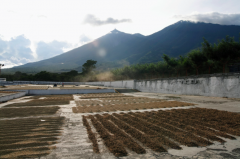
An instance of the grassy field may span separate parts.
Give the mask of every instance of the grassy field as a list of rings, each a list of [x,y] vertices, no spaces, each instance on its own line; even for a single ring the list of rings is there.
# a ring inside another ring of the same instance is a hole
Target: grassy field
[[[213,110],[215,109],[194,108],[190,109],[176,109],[165,111],[160,110],[158,111],[131,113],[124,113],[116,114],[118,113],[108,114],[83,116],[83,122],[86,127],[90,139],[93,143],[93,148],[95,152],[99,153],[97,142],[89,124],[90,122],[102,139],[105,145],[111,153],[118,157],[127,155],[127,148],[139,154],[146,153],[145,149],[149,148],[157,152],[166,152],[170,149],[181,149],[180,145],[184,145],[190,147],[207,146],[213,144],[213,142],[218,142],[223,143],[225,142],[224,138],[235,139],[235,136],[240,136],[240,125],[238,124],[240,120],[240,114],[223,111]]]

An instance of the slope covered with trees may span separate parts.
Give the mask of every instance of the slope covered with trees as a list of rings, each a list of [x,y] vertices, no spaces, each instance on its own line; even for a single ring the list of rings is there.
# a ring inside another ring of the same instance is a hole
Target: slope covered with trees
[[[103,70],[108,68],[121,67],[124,63],[135,64],[141,64],[161,61],[164,54],[165,54],[171,57],[177,57],[186,55],[191,50],[201,47],[202,38],[205,37],[210,44],[217,43],[217,41],[223,39],[227,34],[231,37],[237,37],[240,32],[240,26],[222,25],[206,23],[196,23],[185,21],[180,21],[163,29],[149,36],[144,36],[140,34],[129,34],[114,30],[107,34],[97,39],[92,42],[67,52],[55,57],[37,62],[30,63],[10,69],[2,70],[5,72],[14,71],[30,72],[32,73],[42,71],[46,71],[57,72],[74,70],[81,71],[81,67],[86,60],[91,59],[96,60]],[[123,63],[118,61],[126,61]]]
[[[92,60],[88,60],[82,65],[83,71],[84,72],[79,73],[75,70],[74,70],[67,72],[57,73],[53,73],[45,71],[42,71],[35,74],[29,74],[18,71],[13,74],[7,74],[9,75],[3,74],[5,75],[0,75],[0,78],[7,78],[7,81],[49,81],[64,82],[68,82],[83,81],[90,80],[90,77],[94,76],[96,74],[92,72],[96,67],[96,65],[97,61]]]
[[[156,63],[143,64],[139,64],[128,66],[121,68],[112,70],[113,76],[114,74],[115,79],[133,79],[154,78],[175,77],[179,76],[205,74],[226,72],[227,66],[228,65],[240,62],[240,37],[239,42],[235,41],[233,37],[226,36],[226,38],[220,41],[216,44],[210,44],[204,37],[203,40],[202,46],[201,48],[190,51],[187,55],[183,56],[175,57],[171,57],[165,54],[162,56],[163,60]]]

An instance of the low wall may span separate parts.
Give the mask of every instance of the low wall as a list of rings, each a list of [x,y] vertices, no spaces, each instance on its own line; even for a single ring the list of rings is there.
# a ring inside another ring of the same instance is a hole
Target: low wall
[[[86,85],[99,86],[104,86],[104,83],[106,82],[85,82]]]
[[[191,77],[186,78],[170,79],[148,80],[140,80],[136,81],[135,86],[136,89],[143,92],[152,92],[157,93],[176,94],[194,95],[209,96],[224,97],[235,98],[240,98],[240,74],[236,75],[220,76],[198,77],[189,78]]]
[[[134,80],[125,80],[123,81],[116,81],[100,82],[86,82],[87,85],[91,85],[98,86],[103,85],[101,86],[108,87],[121,88],[125,88],[134,89],[135,85],[134,87],[135,83]]]
[[[4,96],[1,96],[0,98],[0,102],[5,102],[13,99],[22,97],[26,95],[28,93],[24,91],[23,92],[15,93],[17,94],[12,94]]]
[[[97,93],[115,93],[115,90],[113,89],[65,89],[63,90],[25,90],[26,94],[31,95],[52,95],[69,94],[80,94]],[[10,91],[20,91],[18,90],[7,90]]]
[[[85,85],[85,82],[57,82],[43,81],[0,81],[0,85],[16,85],[27,84],[42,85],[52,85],[56,84],[58,85],[62,85],[62,83],[64,83],[64,85]]]
[[[87,82],[83,84],[92,85],[119,88],[138,89],[139,91],[146,92],[164,93],[169,94],[176,94],[195,95],[210,96],[223,97],[236,98],[240,98],[240,73],[227,73],[225,74],[215,74],[205,75],[193,76],[174,78],[169,78],[150,80],[130,80],[106,82]],[[41,90],[28,90],[34,92],[32,93],[44,91],[49,94],[70,94],[93,93],[108,93],[115,91],[112,89],[104,90],[103,88],[98,90]]]

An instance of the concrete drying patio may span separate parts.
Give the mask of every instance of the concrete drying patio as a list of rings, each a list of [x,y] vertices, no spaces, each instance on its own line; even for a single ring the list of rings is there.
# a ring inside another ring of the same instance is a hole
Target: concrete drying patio
[[[116,158],[106,147],[103,142],[98,133],[97,135],[97,139],[100,151],[100,154],[93,153],[93,149],[92,144],[88,137],[86,129],[82,122],[82,115],[88,115],[103,114],[107,112],[91,113],[73,113],[72,108],[77,106],[77,102],[78,103],[84,100],[90,100],[88,99],[81,99],[81,95],[73,95],[73,100],[70,100],[70,104],[56,105],[61,108],[53,115],[46,115],[43,117],[57,117],[55,116],[65,117],[65,121],[62,127],[62,133],[57,143],[53,145],[57,148],[53,149],[49,155],[40,157],[40,158],[45,159],[66,158],[64,159],[72,158],[76,159],[83,158]],[[227,141],[224,143],[216,142],[212,145],[204,147],[191,147],[181,146],[182,150],[169,149],[168,152],[161,152],[161,153],[153,151],[150,149],[146,148],[146,154],[138,154],[129,150],[128,156],[122,157],[120,158],[128,158],[132,159],[139,158],[143,159],[148,158],[163,158],[167,159],[186,158],[195,158],[199,159],[208,158],[230,158],[234,159],[240,158],[240,137],[235,136],[237,140],[223,139]],[[130,110],[133,112],[142,112],[163,110],[180,109],[186,109],[199,107],[200,108],[207,108],[227,111],[232,112],[240,113],[240,99],[233,99],[214,97],[195,96],[179,95],[168,94],[150,93],[134,92],[132,93],[124,93],[125,95],[129,95],[139,97],[143,97],[154,98],[162,100],[166,100],[183,102],[196,104],[193,106],[188,106],[173,108],[141,109],[143,110]],[[0,104],[0,108],[6,106],[10,104],[18,103],[27,102],[31,100],[31,96],[26,96],[18,99],[12,100],[8,102]],[[131,111],[115,111],[113,112],[108,112],[108,114],[117,113],[127,113]],[[96,133],[96,131],[91,123],[90,125],[94,133]],[[30,120],[37,117],[24,117],[25,119],[29,118]],[[52,107],[55,105],[50,105],[46,107]],[[39,106],[30,106],[33,107],[38,107],[40,110]]]

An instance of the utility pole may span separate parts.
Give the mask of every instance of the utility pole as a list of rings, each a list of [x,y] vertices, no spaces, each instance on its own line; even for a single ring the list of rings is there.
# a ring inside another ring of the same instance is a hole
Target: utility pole
[[[5,64],[0,64],[0,76],[1,74],[1,67],[5,66],[3,65]]]

